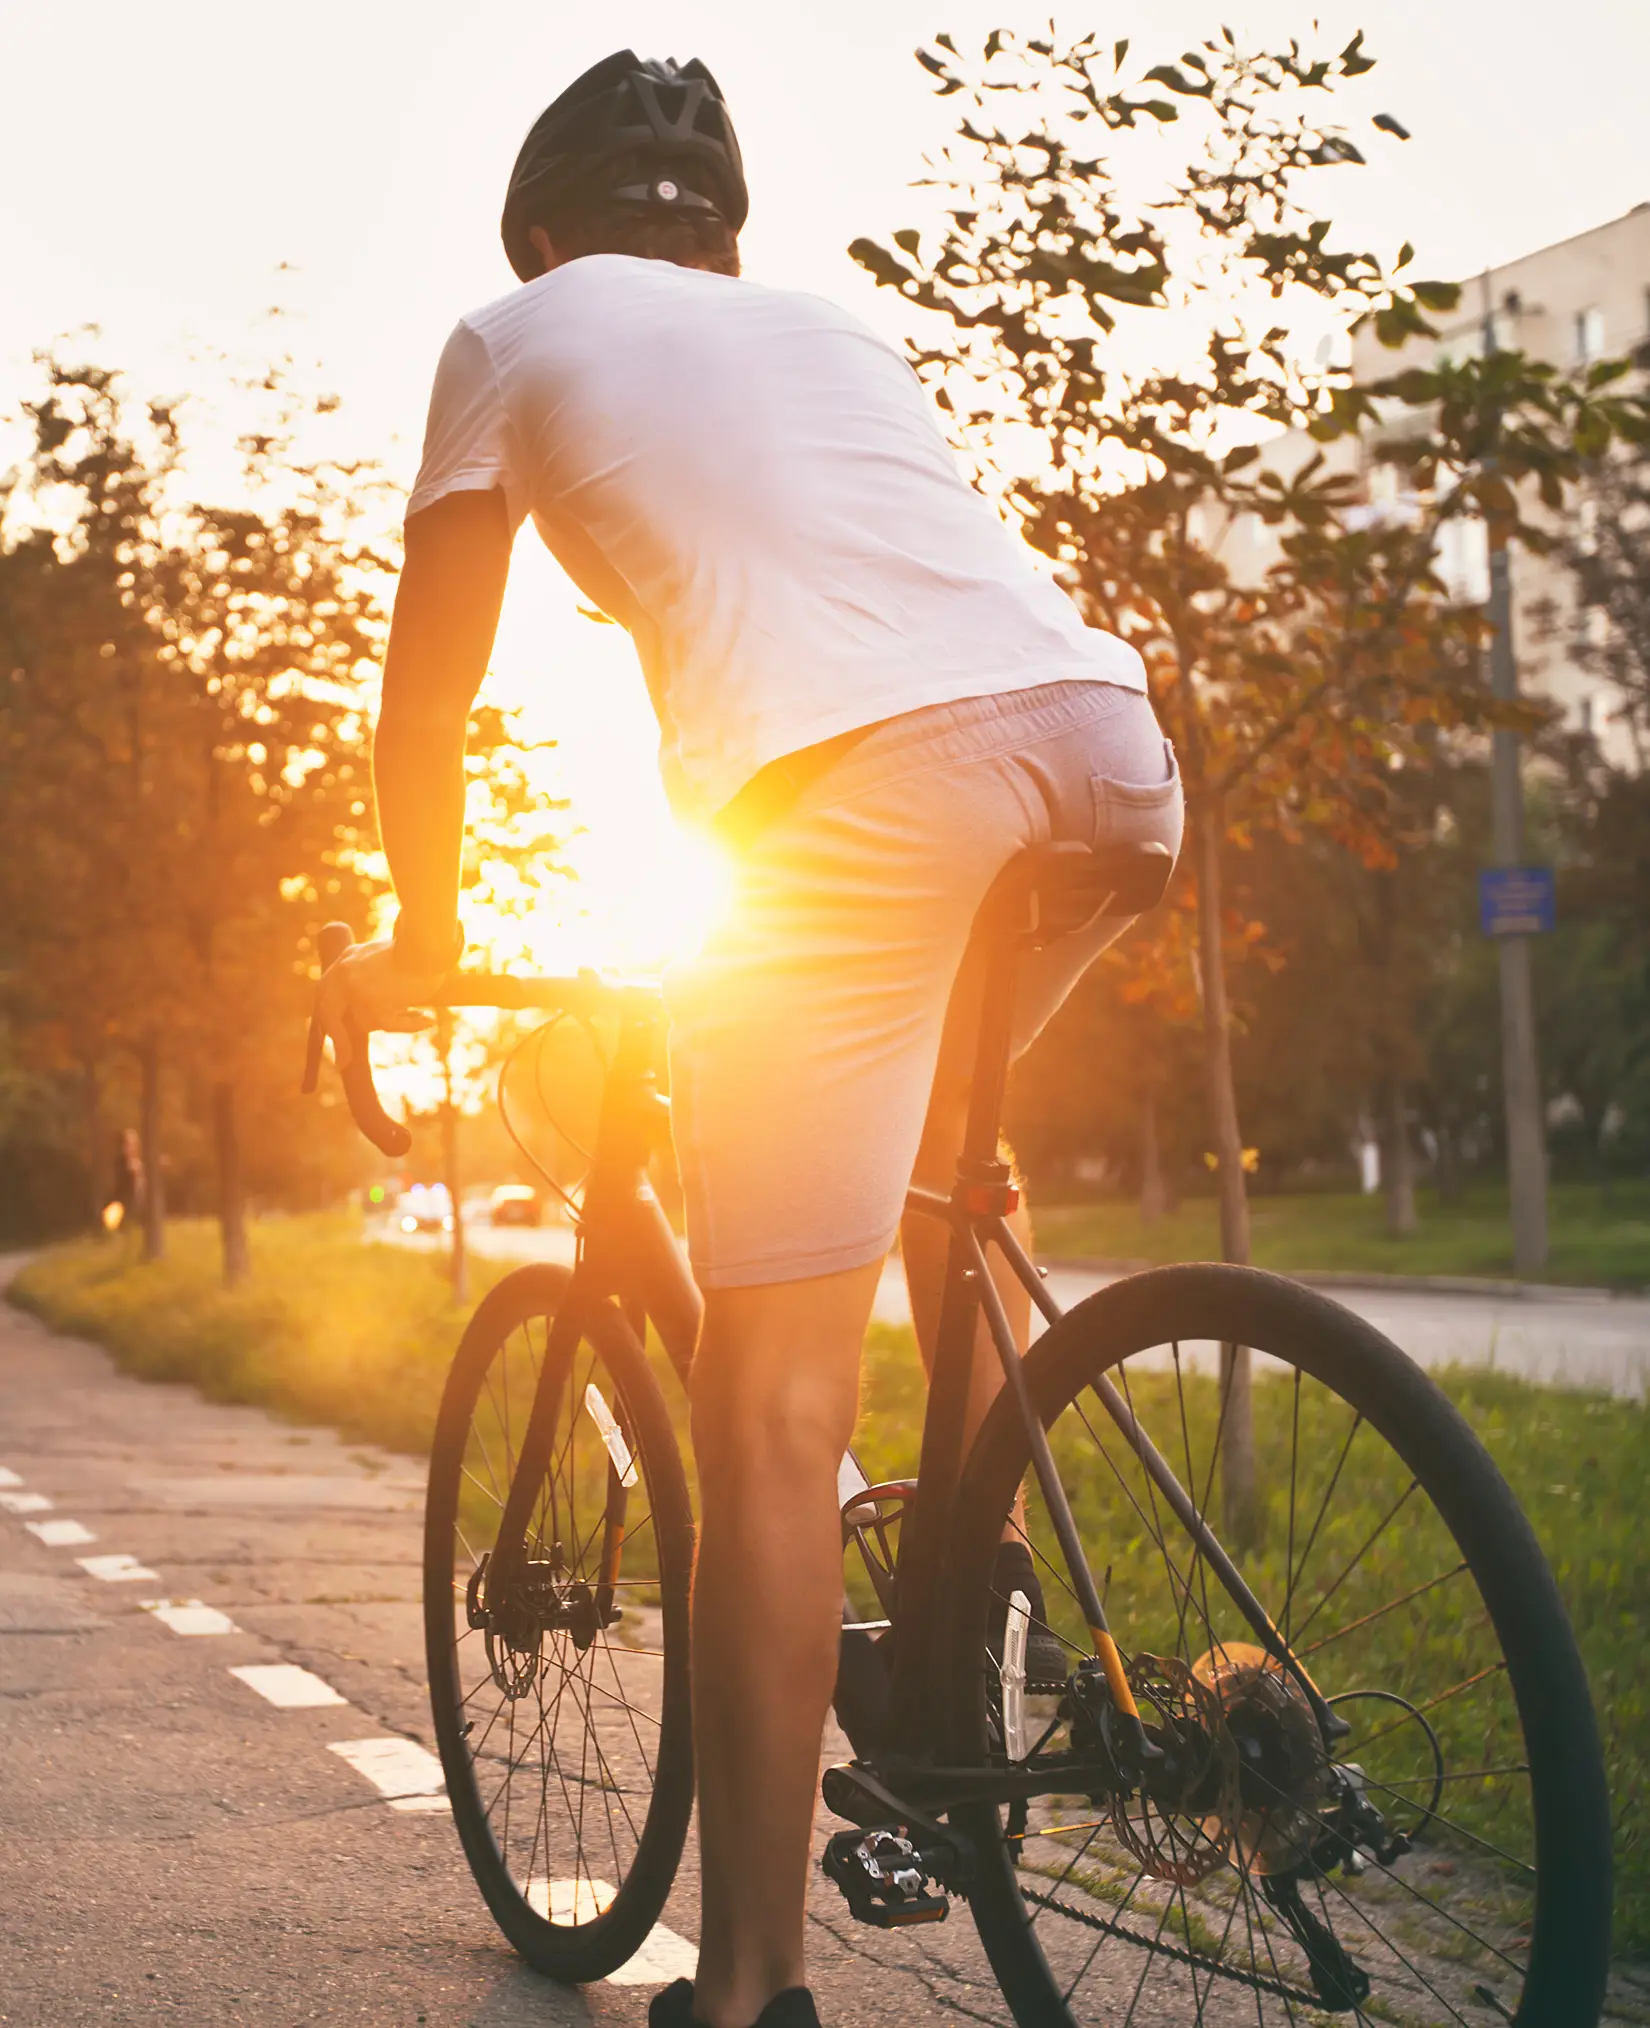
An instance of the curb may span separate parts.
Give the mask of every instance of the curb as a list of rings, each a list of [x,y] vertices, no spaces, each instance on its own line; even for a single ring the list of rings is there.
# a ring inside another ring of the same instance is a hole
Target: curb
[[[1645,1287],[1597,1287],[1470,1277],[1387,1274],[1376,1271],[1290,1270],[1271,1270],[1308,1286],[1367,1290],[1375,1292],[1460,1295],[1533,1302],[1593,1302],[1605,1304],[1621,1300],[1644,1300],[1650,1293]],[[1188,1263],[1078,1256],[1043,1259],[1042,1265],[1122,1277],[1154,1267]]]

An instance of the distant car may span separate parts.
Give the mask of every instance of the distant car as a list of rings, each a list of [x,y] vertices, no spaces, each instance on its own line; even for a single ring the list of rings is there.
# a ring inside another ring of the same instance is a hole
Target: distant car
[[[395,1222],[403,1233],[412,1234],[423,1232],[450,1232],[453,1228],[450,1197],[444,1183],[413,1185],[401,1195],[394,1214]]]
[[[520,1184],[505,1184],[495,1189],[489,1201],[489,1218],[494,1226],[539,1227],[543,1218],[543,1205],[538,1191],[531,1186]]]

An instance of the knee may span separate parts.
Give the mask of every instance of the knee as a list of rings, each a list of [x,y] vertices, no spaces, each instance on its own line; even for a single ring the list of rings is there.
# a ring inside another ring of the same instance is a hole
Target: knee
[[[749,1484],[801,1492],[817,1479],[834,1484],[837,1463],[851,1438],[857,1407],[856,1374],[824,1371],[801,1344],[771,1348],[741,1343],[738,1335],[719,1332],[712,1307],[695,1363],[691,1403],[692,1436],[701,1482],[707,1490]]]

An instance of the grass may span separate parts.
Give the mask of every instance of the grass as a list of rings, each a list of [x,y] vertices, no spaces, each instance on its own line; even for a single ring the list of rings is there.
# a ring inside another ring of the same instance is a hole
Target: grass
[[[221,1289],[213,1227],[179,1221],[165,1263],[144,1268],[125,1245],[84,1241],[41,1256],[12,1284],[11,1297],[55,1327],[103,1342],[128,1372],[196,1385],[218,1399],[249,1402],[415,1454],[427,1449],[444,1375],[464,1319],[432,1257],[363,1243],[352,1216],[267,1220],[254,1229],[254,1273],[238,1291]],[[1585,1655],[1599,1711],[1618,1811],[1617,1935],[1624,1950],[1650,1949],[1650,1682],[1642,1664],[1650,1617],[1650,1569],[1641,1548],[1650,1520],[1650,1411],[1640,1404],[1529,1386],[1501,1375],[1464,1371],[1443,1381],[1517,1492],[1553,1565]],[[1470,1673],[1478,1622],[1449,1583],[1313,1659],[1337,1689],[1373,1681],[1421,1692]],[[1163,1600],[1140,1517],[1069,1417],[1055,1432],[1086,1538],[1112,1546],[1108,1606],[1119,1621],[1173,1653],[1174,1627],[1153,1625]],[[858,1447],[874,1479],[914,1471],[924,1388],[909,1331],[877,1325],[868,1343]],[[1448,1565],[1409,1510],[1308,1638],[1318,1639]],[[1391,1460],[1361,1437],[1317,1553],[1330,1577],[1355,1553],[1394,1495]],[[1265,1596],[1278,1597],[1288,1540],[1280,1489],[1289,1483],[1281,1382],[1258,1380],[1255,1394],[1264,1485],[1273,1490],[1258,1549],[1245,1565]],[[1438,1717],[1450,1749],[1491,1765],[1506,1710],[1463,1698]],[[1303,1408],[1302,1513],[1342,1441],[1339,1404],[1327,1397]],[[1193,1377],[1184,1388],[1194,1478],[1199,1482],[1215,1419],[1212,1382]],[[1181,1439],[1172,1375],[1149,1374],[1135,1384],[1142,1418]],[[476,1261],[476,1296],[505,1270],[501,1264]]]
[[[1650,1691],[1642,1661],[1650,1620],[1650,1569],[1640,1547],[1650,1516],[1650,1410],[1593,1393],[1539,1388],[1503,1375],[1466,1370],[1436,1376],[1492,1455],[1526,1511],[1554,1571],[1581,1645],[1595,1699],[1617,1811],[1616,1937],[1624,1952],[1650,1949]],[[1458,1559],[1437,1518],[1411,1501],[1382,1533],[1380,1523],[1402,1497],[1407,1476],[1365,1425],[1357,1435],[1310,1557],[1301,1546],[1352,1424],[1343,1404],[1309,1385],[1302,1393],[1294,1563],[1307,1572],[1294,1613],[1294,1635],[1327,1695],[1378,1685],[1425,1704],[1443,1688],[1469,1681],[1496,1653],[1465,1573],[1360,1628],[1357,1622],[1417,1586],[1454,1569]],[[1125,1646],[1177,1652],[1170,1596],[1146,1521],[1151,1496],[1119,1445],[1120,1477],[1097,1458],[1094,1436],[1068,1411],[1053,1437],[1084,1541],[1109,1545],[1107,1605],[1115,1624],[1131,1629]],[[923,1380],[908,1331],[878,1326],[868,1345],[857,1446],[873,1480],[914,1472]],[[1269,1494],[1256,1548],[1242,1558],[1246,1575],[1277,1616],[1291,1550],[1287,1520],[1291,1415],[1286,1382],[1257,1378],[1254,1401],[1262,1486]],[[1203,1488],[1219,1410],[1214,1380],[1153,1372],[1134,1379],[1133,1404],[1186,1481]],[[1517,1759],[1510,1696],[1492,1680],[1430,1712],[1452,1769],[1502,1766]],[[1409,1794],[1425,1759],[1419,1733],[1406,1724],[1374,1743],[1369,1728],[1385,1729],[1379,1706],[1350,1703],[1344,1713],[1364,1726],[1350,1750],[1371,1776]],[[1458,1823],[1507,1850],[1527,1836],[1504,1786],[1486,1781],[1454,1805]],[[1051,1621],[1083,1646],[1074,1610],[1050,1589]],[[1356,1565],[1308,1629],[1301,1622],[1348,1565]],[[1032,1540],[1051,1557],[1056,1552],[1033,1499]],[[1246,1638],[1243,1628],[1224,1625],[1215,1611],[1218,1633]],[[1360,1564],[1359,1551],[1377,1533],[1376,1548]]]
[[[147,1379],[190,1382],[215,1399],[255,1404],[416,1455],[428,1452],[445,1374],[468,1312],[453,1302],[440,1259],[430,1253],[362,1244],[359,1217],[342,1213],[262,1220],[253,1227],[253,1273],[234,1291],[221,1286],[217,1226],[208,1220],[176,1220],[168,1228],[168,1257],[147,1267],[138,1261],[134,1239],[76,1242],[41,1255],[13,1281],[9,1298],[59,1329],[105,1344],[124,1369]],[[475,1300],[506,1271],[506,1263],[471,1260],[471,1294]]]
[[[1420,1191],[1418,1230],[1402,1239],[1386,1233],[1380,1195],[1324,1194],[1251,1198],[1253,1257],[1257,1266],[1293,1273],[1320,1271],[1511,1278],[1513,1272],[1506,1190],[1483,1184],[1446,1205],[1432,1191]],[[1650,1180],[1632,1178],[1604,1184],[1568,1182],[1553,1185],[1550,1197],[1551,1255],[1541,1280],[1560,1284],[1650,1288]],[[1212,1198],[1195,1198],[1148,1226],[1133,1203],[1111,1201],[1035,1207],[1039,1247],[1047,1257],[1167,1262],[1219,1258],[1218,1212]]]

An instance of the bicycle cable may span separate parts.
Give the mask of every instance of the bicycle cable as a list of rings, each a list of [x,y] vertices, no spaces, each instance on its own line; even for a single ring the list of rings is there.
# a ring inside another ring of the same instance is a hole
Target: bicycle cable
[[[500,1067],[496,1091],[501,1125],[524,1160],[545,1182],[576,1218],[583,1209],[577,1198],[556,1179],[532,1151],[511,1116],[506,1093],[507,1076],[519,1057],[531,1046],[537,1044],[534,1061],[534,1089],[549,1126],[586,1164],[591,1156],[557,1122],[545,1096],[543,1084],[543,1056],[545,1043],[552,1030],[570,1016],[556,1015],[526,1032],[511,1048]],[[605,1071],[608,1065],[598,1040],[587,1022],[579,1021]]]

